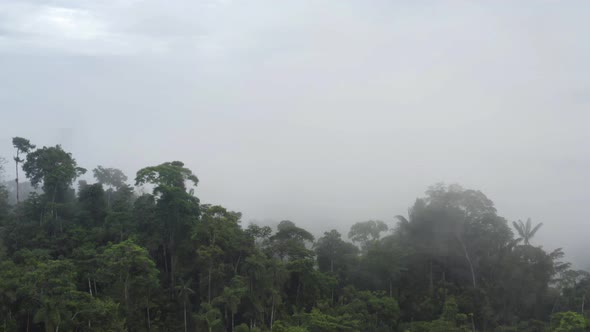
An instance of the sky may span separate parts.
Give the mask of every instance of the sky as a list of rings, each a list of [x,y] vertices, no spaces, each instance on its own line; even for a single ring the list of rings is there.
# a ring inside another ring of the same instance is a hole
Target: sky
[[[510,221],[529,218],[545,224],[533,241],[547,248],[563,247],[571,260],[586,265],[589,195],[590,45],[587,41],[589,1],[480,1],[218,0],[141,1],[137,0],[1,0],[0,5],[0,157],[12,158],[12,136],[26,137],[39,146],[60,144],[74,155],[80,166],[91,169],[99,165],[123,169],[132,179],[139,168],[181,159],[201,180],[196,193],[204,203],[220,204],[244,214],[243,222],[273,223],[287,218],[317,234],[335,228],[345,233],[354,222],[380,218],[393,226],[395,215],[403,214],[430,185],[443,181],[482,191],[495,202],[499,213]]]

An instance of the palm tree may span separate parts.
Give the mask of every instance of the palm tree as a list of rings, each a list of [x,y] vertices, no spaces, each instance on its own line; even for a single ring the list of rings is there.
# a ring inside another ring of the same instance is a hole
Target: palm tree
[[[192,278],[185,282],[184,283],[182,279],[181,280],[181,284],[175,286],[176,290],[178,291],[178,295],[179,295],[183,302],[184,322],[184,331],[187,332],[187,302],[189,302],[189,297],[190,295],[196,293],[190,288],[191,282],[192,284]]]
[[[532,237],[533,237],[543,224],[544,223],[541,223],[537,224],[533,229],[532,227],[532,223],[530,218],[528,218],[525,224],[522,220],[518,220],[518,222],[513,222],[513,226],[517,231],[520,237],[517,241],[522,240],[523,240],[525,245],[530,245],[530,241]]]

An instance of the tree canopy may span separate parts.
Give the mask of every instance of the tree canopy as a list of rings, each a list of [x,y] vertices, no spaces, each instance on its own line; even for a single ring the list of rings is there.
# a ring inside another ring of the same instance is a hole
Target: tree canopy
[[[393,211],[391,220],[381,221],[372,219],[352,224],[345,240],[337,228],[315,235],[301,226],[305,221],[282,220],[275,225],[242,225],[242,214],[218,204],[203,204],[194,192],[199,178],[180,160],[142,168],[135,175],[135,186],[145,185],[153,191],[141,194],[126,183],[127,177],[120,169],[97,166],[92,170],[97,183],[80,182],[76,191],[71,185],[85,170],[60,146],[37,148],[24,138],[14,138],[18,162],[30,183],[43,189],[11,206],[6,189],[0,185],[0,331],[323,331],[462,331],[586,331],[587,326],[590,273],[572,268],[560,248],[549,252],[531,242],[543,223],[508,221],[499,215],[491,199],[481,192],[456,185],[436,184],[415,200],[404,217]]]

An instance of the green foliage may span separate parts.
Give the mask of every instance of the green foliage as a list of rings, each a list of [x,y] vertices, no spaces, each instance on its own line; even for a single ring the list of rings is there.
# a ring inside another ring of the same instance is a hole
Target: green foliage
[[[128,179],[126,175],[120,170],[115,168],[105,168],[99,165],[97,168],[93,169],[93,174],[97,181],[102,184],[112,187],[116,188],[120,188],[125,185],[125,183]]]
[[[571,269],[560,248],[549,253],[529,241],[541,227],[517,221],[514,226],[521,239],[515,238],[507,220],[498,215],[493,202],[480,192],[455,186],[434,185],[410,207],[407,217],[397,216],[398,225],[390,231],[384,221],[368,221],[354,224],[347,235],[354,243],[344,240],[337,230],[326,232],[316,240],[312,233],[288,220],[281,221],[276,228],[251,224],[245,228],[241,225],[241,214],[219,205],[202,204],[193,191],[199,179],[180,160],[140,169],[135,178],[136,185],[147,185],[153,192],[137,196],[121,170],[99,166],[93,170],[97,183],[81,181],[76,193],[71,184],[82,172],[73,157],[59,146],[37,149],[25,139],[16,139],[17,165],[27,153],[23,169],[33,185],[43,187],[43,194],[35,193],[15,206],[9,206],[6,191],[0,188],[0,331],[263,331],[315,332],[320,331],[526,331],[583,331],[586,327],[587,300],[590,296],[590,273]]]
[[[456,301],[454,297],[450,297],[445,301],[442,313],[439,319],[429,322],[414,322],[404,327],[404,330],[410,332],[420,332],[424,331],[435,332],[468,332],[472,330],[467,324],[467,315],[459,313],[459,309]]]
[[[237,332],[250,332],[250,329],[247,324],[243,323],[237,326],[236,326],[234,331]]]
[[[29,140],[21,137],[13,137],[12,139],[12,143],[15,149],[17,149],[17,155],[15,158],[18,162],[22,162],[24,160],[18,159],[18,155],[21,153],[27,153],[34,149],[35,149],[35,145],[31,144]]]
[[[274,323],[272,330],[274,332],[308,332],[310,331],[306,328],[302,326],[292,326],[287,323],[284,322],[279,320]]]
[[[98,258],[98,267],[97,278],[100,284],[106,286],[108,290],[107,294],[121,304],[121,308],[124,314],[127,318],[127,324],[130,329],[135,330],[144,325],[144,319],[142,314],[149,306],[151,289],[157,289],[158,283],[158,271],[146,250],[138,245],[132,240],[127,240],[117,244],[109,244]]]
[[[270,237],[272,250],[280,259],[294,260],[307,258],[312,256],[313,252],[306,247],[306,244],[313,242],[314,238],[312,234],[305,230],[296,226],[294,223],[288,220],[283,220],[278,224],[276,234]]]
[[[587,323],[583,316],[579,314],[574,312],[569,311],[567,312],[563,312],[557,313],[552,316],[552,331],[557,332],[581,332],[586,331]]]
[[[155,193],[162,193],[173,188],[180,188],[184,190],[186,187],[185,183],[188,181],[192,182],[195,187],[198,183],[198,179],[189,169],[184,167],[184,163],[177,161],[167,162],[157,166],[147,167],[138,171],[135,179],[136,185],[140,185],[148,183],[155,184],[156,186],[154,190]]]
[[[195,318],[203,330],[206,330],[210,332],[217,331],[223,331],[223,325],[222,316],[220,310],[207,303],[202,303],[198,314],[195,315]]]
[[[377,220],[370,220],[368,221],[355,223],[351,228],[348,234],[348,238],[355,243],[360,242],[361,248],[365,248],[372,242],[378,240],[382,232],[388,231],[388,227],[383,221]]]
[[[44,192],[49,195],[55,198],[57,193],[62,194],[71,185],[75,178],[76,178],[87,171],[83,168],[78,167],[75,160],[70,153],[65,152],[59,144],[54,147],[44,147],[28,154],[26,161],[23,165],[23,169],[26,175],[29,179],[32,185],[36,187],[42,183]]]
[[[358,253],[357,247],[341,239],[341,235],[338,231],[333,230],[329,232],[325,232],[323,237],[319,238],[314,247],[317,258],[318,266],[319,270],[323,272],[329,272],[337,275],[342,279],[346,278],[347,275],[354,267]]]

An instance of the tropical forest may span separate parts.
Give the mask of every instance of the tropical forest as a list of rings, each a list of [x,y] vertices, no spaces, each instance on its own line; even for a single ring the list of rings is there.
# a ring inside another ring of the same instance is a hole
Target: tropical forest
[[[484,331],[497,332],[587,331],[589,312],[590,274],[569,264],[562,249],[547,250],[534,240],[536,234],[543,231],[543,224],[524,215],[521,220],[508,220],[499,215],[492,200],[478,189],[468,189],[456,184],[432,184],[423,195],[408,203],[408,211],[393,211],[390,220],[360,220],[347,230],[327,229],[319,235],[303,228],[300,220],[283,220],[271,225],[242,222],[242,214],[221,202],[205,203],[199,199],[198,176],[181,161],[173,160],[143,167],[134,174],[124,174],[113,161],[105,160],[103,165],[78,165],[75,156],[59,145],[13,137],[14,155],[4,157],[3,171],[16,170],[16,179],[5,179],[0,190],[0,331],[54,332],[71,331],[220,331],[327,332],[331,331],[468,332]]]

